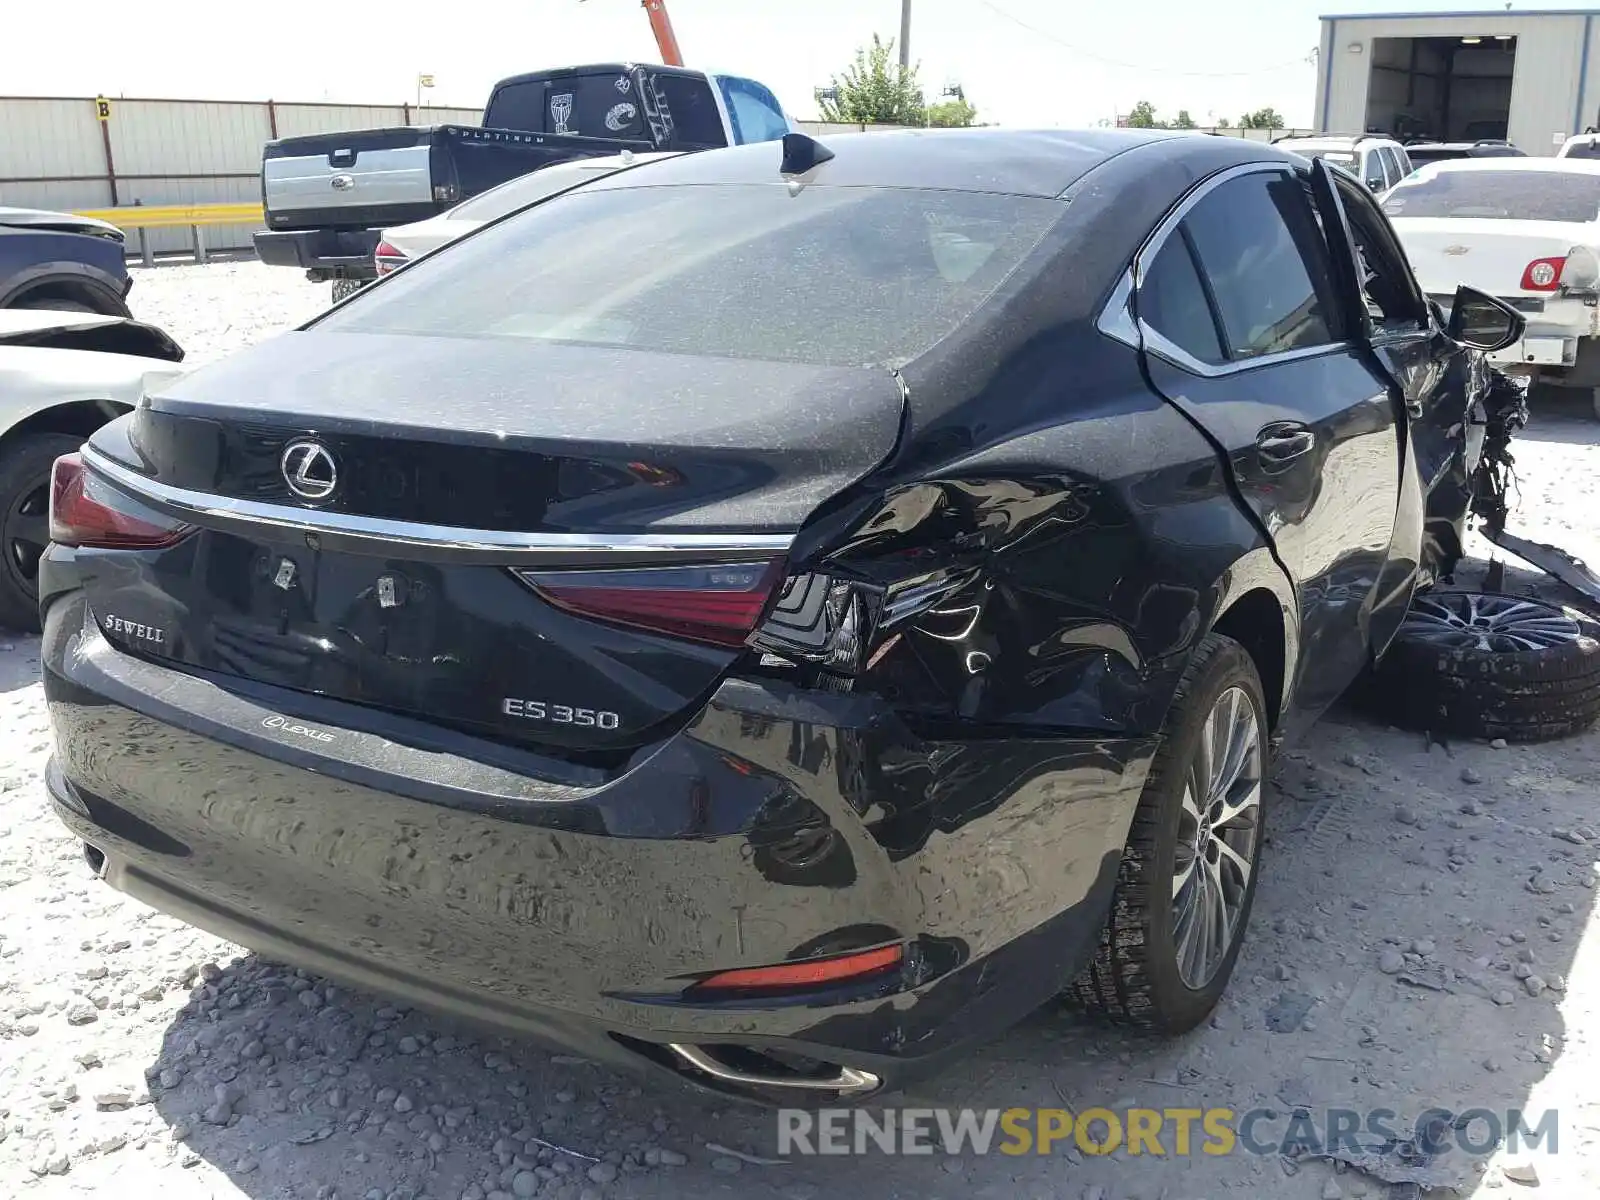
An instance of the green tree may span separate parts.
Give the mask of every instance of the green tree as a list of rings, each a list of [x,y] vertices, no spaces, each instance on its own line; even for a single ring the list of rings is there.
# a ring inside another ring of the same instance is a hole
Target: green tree
[[[976,123],[977,109],[963,98],[952,98],[928,106],[925,112],[925,121],[927,125],[935,127],[970,127]]]
[[[922,125],[926,118],[926,108],[915,65],[902,69],[894,59],[894,41],[885,42],[874,33],[871,46],[858,49],[853,63],[843,74],[832,77],[831,95],[822,96],[819,103],[822,119],[829,122]]]
[[[1171,128],[1185,130],[1192,130],[1198,127],[1188,109],[1180,109],[1177,116],[1171,124]]]
[[[1160,128],[1164,126],[1156,118],[1156,111],[1152,103],[1146,100],[1141,100],[1135,104],[1129,114],[1127,121],[1128,126],[1134,128]]]
[[[1268,106],[1242,116],[1239,123],[1242,128],[1265,129],[1280,129],[1287,128],[1287,124],[1280,114],[1273,107]]]
[[[1226,117],[1218,118],[1217,128],[1222,129],[1228,129],[1232,127],[1229,121]]]

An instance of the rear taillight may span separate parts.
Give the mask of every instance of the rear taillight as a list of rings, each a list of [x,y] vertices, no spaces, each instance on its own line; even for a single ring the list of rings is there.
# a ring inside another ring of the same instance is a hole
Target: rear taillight
[[[408,257],[404,252],[386,241],[380,241],[374,252],[375,269],[378,276],[384,276],[391,273],[406,264]]]
[[[1562,289],[1569,292],[1594,293],[1600,286],[1600,259],[1593,250],[1587,247],[1579,246],[1572,248],[1567,255],[1560,280]]]
[[[815,572],[796,574],[785,580],[776,603],[750,641],[753,646],[782,661],[807,663],[841,675],[855,675],[872,666],[897,637],[899,629],[913,622],[940,630],[934,636],[959,636],[976,618],[976,608],[958,597],[978,579],[976,567],[940,568],[874,583]]]
[[[619,624],[727,647],[741,647],[755,628],[783,574],[783,560],[747,564],[683,566],[618,570],[543,571],[516,569],[515,574],[552,605],[577,614]]]
[[[78,454],[59,457],[53,465],[49,511],[50,541],[69,546],[120,549],[152,549],[172,545],[190,533],[193,527],[172,519],[117,491],[85,468]]]
[[[1520,286],[1524,291],[1555,292],[1561,285],[1562,272],[1567,262],[1565,257],[1535,259],[1525,269]]]

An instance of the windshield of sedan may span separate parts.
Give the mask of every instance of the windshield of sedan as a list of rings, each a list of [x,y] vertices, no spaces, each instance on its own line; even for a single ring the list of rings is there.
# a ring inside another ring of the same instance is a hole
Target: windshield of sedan
[[[1600,218],[1600,174],[1553,171],[1515,171],[1442,170],[1435,174],[1402,182],[1389,194],[1382,207],[1392,218],[1438,218],[1528,220],[1585,223]]]
[[[534,339],[699,355],[840,365],[899,367],[922,353],[965,321],[1021,262],[1063,210],[1061,202],[1038,197],[912,189],[812,186],[796,189],[779,184],[581,188],[494,224],[398,272],[317,323],[327,330],[473,338]]]

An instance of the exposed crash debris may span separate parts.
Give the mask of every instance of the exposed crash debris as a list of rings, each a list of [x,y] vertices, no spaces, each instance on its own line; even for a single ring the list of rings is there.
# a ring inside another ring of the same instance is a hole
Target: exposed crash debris
[[[1592,726],[1600,716],[1600,622],[1576,609],[1532,597],[1504,594],[1504,564],[1493,563],[1482,590],[1448,588],[1418,595],[1366,691],[1372,707],[1397,725],[1443,735],[1522,743],[1566,736]],[[1559,579],[1596,605],[1600,605],[1600,582],[1576,558],[1554,547],[1535,544],[1505,532],[1515,480],[1511,441],[1529,423],[1527,381],[1488,367],[1481,401],[1484,433],[1480,457],[1471,475],[1470,508],[1487,538]]]

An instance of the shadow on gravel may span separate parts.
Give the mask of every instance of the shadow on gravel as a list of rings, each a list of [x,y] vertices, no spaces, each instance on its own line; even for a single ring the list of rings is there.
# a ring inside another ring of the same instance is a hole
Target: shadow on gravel
[[[1530,425],[1518,435],[1517,440],[1585,446],[1600,443],[1600,420],[1590,393],[1574,389],[1538,387],[1530,395]]]
[[[1594,787],[1600,780],[1600,735],[1527,748],[1439,743],[1338,710],[1279,760],[1269,812],[1269,841],[1250,935],[1225,1002],[1208,1026],[1171,1042],[1100,1028],[1058,1008],[1047,1011],[886,1107],[1229,1110],[1252,1137],[1228,1155],[1209,1153],[1197,1118],[1187,1157],[1179,1155],[1173,1116],[1157,1138],[1163,1153],[1092,1155],[1064,1140],[1048,1154],[994,1152],[888,1157],[877,1151],[764,1163],[779,1151],[774,1115],[478,1034],[249,956],[201,975],[149,1072],[157,1110],[193,1155],[215,1164],[246,1196],[477,1200],[495,1193],[576,1200],[702,1196],[824,1198],[1104,1196],[1105,1200],[1173,1200],[1226,1193],[1287,1199],[1390,1194],[1376,1177],[1305,1158],[1285,1162],[1279,1145],[1341,1121],[1379,1122],[1403,1137],[1429,1108],[1472,1117],[1425,1166],[1470,1195],[1503,1182],[1482,1156],[1513,1112],[1538,1127],[1545,1112],[1529,1096],[1551,1074],[1561,1075],[1567,1011],[1586,1011],[1564,984],[1594,902]],[[1577,1108],[1559,1114],[1562,1155],[1548,1156],[1549,1142],[1518,1157],[1564,1195],[1562,1170],[1577,1170]],[[1575,1064],[1551,1088],[1574,1107],[1585,1086]]]
[[[40,645],[37,637],[7,631],[0,627],[0,694],[15,692],[40,682]]]

